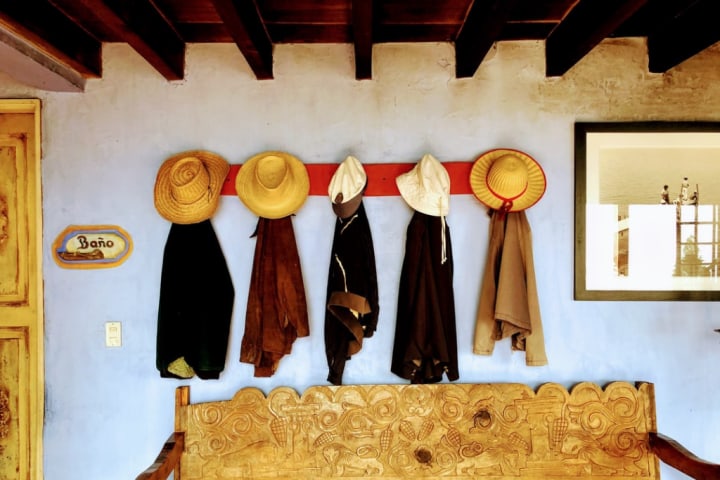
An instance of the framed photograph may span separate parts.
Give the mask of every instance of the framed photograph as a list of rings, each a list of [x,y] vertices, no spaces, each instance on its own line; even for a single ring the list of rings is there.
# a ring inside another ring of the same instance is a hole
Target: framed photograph
[[[683,300],[714,301],[720,299],[720,122],[606,122],[606,123],[575,123],[575,260],[574,299],[579,300]]]

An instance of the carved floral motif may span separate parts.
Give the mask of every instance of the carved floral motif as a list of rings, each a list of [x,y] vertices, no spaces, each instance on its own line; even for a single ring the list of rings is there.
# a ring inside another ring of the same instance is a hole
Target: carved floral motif
[[[424,477],[457,479],[510,477],[539,478],[553,476],[557,478],[598,477],[635,479],[656,478],[657,460],[645,450],[647,432],[654,428],[651,385],[634,386],[617,382],[603,389],[591,383],[581,383],[569,392],[559,384],[544,384],[536,392],[522,384],[454,384],[311,387],[301,397],[290,388],[280,387],[266,396],[254,387],[239,391],[232,400],[180,407],[187,427],[183,479],[230,479],[403,478]]]
[[[8,230],[9,225],[8,208],[7,200],[4,196],[0,195],[0,247],[1,249],[7,240],[9,235]]]
[[[11,416],[10,407],[10,402],[8,390],[0,386],[0,442],[8,437],[10,433]],[[4,447],[0,443],[0,453],[4,452]]]

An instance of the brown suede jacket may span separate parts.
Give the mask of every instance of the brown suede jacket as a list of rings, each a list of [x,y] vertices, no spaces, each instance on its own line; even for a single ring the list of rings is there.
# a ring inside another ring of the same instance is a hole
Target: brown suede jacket
[[[296,338],[309,336],[308,311],[299,257],[292,222],[292,215],[279,219],[268,219],[260,217],[256,229],[256,245],[246,313],[245,331],[242,339],[240,361],[255,365],[254,377],[269,377],[275,372],[282,357],[289,354]]]

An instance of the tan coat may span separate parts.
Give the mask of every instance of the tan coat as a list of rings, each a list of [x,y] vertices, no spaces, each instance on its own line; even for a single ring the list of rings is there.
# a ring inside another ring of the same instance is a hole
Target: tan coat
[[[473,346],[474,353],[482,355],[491,355],[496,341],[511,336],[511,349],[526,351],[526,364],[530,366],[542,366],[548,363],[545,351],[544,339],[535,276],[532,249],[531,230],[524,211],[504,214],[493,212],[490,227],[490,241],[480,294]]]

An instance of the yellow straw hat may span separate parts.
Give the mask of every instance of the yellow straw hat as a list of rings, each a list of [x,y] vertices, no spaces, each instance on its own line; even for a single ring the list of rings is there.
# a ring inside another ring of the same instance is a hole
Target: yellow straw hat
[[[198,223],[212,217],[218,206],[222,185],[230,169],[228,162],[220,156],[208,151],[197,150],[179,153],[167,159],[161,166],[158,172],[154,188],[154,201],[156,209],[165,219],[178,224],[187,224]]]
[[[544,194],[546,187],[546,177],[540,165],[530,156],[517,150],[509,149],[496,149],[487,152],[478,157],[471,170],[470,177],[471,188],[474,194],[480,201],[491,209],[512,212],[522,211],[534,205]]]
[[[238,197],[252,212],[261,217],[272,219],[279,219],[297,212],[305,201],[309,193],[309,176],[305,165],[296,157],[288,153],[276,151],[268,151],[256,155],[247,160],[241,167],[236,178],[236,189]]]

